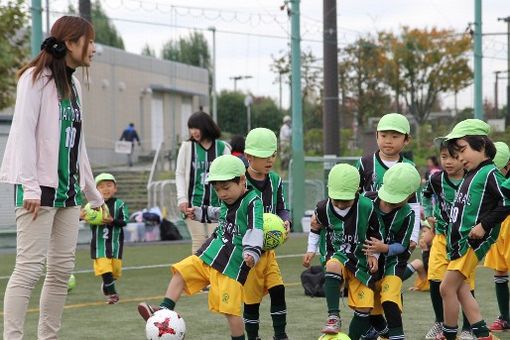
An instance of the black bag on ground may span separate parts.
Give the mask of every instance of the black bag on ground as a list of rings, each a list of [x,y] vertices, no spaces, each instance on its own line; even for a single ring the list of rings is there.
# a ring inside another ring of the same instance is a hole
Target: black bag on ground
[[[161,240],[165,241],[168,240],[181,240],[182,238],[181,234],[177,228],[173,223],[168,220],[163,218],[161,223],[160,226],[160,236]]]
[[[313,297],[325,297],[324,287],[325,277],[324,272],[322,266],[312,266],[301,273],[301,282],[304,289],[305,295]]]

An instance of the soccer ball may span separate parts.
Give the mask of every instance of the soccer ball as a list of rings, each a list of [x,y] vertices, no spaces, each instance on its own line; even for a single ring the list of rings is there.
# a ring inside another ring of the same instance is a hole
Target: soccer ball
[[[270,250],[274,249],[284,242],[287,236],[287,232],[283,221],[280,217],[274,214],[270,213],[263,213],[263,250]]]
[[[174,311],[166,309],[160,309],[153,314],[147,321],[146,326],[146,336],[148,340],[164,339],[165,340],[184,340],[186,328],[184,320],[179,314]]]
[[[75,288],[76,286],[76,279],[74,275],[75,274],[71,274],[68,281],[68,292],[69,292]]]
[[[341,333],[333,334],[324,334],[319,337],[318,340],[351,340],[349,336],[347,334],[343,333],[339,332]]]
[[[84,207],[85,215],[85,221],[91,225],[99,225],[103,224],[103,207],[101,207],[97,210],[92,209],[90,205],[90,203],[89,203]],[[109,214],[108,210],[107,212],[107,216]]]

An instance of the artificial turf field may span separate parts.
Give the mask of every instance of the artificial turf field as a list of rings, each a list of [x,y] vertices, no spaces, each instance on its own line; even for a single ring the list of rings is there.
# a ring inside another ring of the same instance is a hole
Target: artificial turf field
[[[152,243],[126,244],[123,263],[124,267],[123,275],[116,285],[121,298],[117,305],[106,305],[99,288],[101,279],[94,277],[88,247],[80,247],[77,252],[75,272],[77,286],[68,296],[64,313],[60,339],[124,339],[145,339],[145,324],[138,314],[136,307],[139,302],[144,301],[157,305],[162,299],[170,277],[168,264],[178,261],[190,253],[190,243],[170,243]],[[317,339],[326,317],[326,304],[324,298],[312,298],[305,296],[300,281],[302,255],[306,248],[306,234],[293,235],[284,245],[277,249],[282,274],[286,283],[287,316],[287,332],[291,340],[310,340]],[[186,339],[230,339],[226,320],[221,316],[207,311],[207,294],[199,294],[192,297],[183,296],[177,303],[176,310],[183,316],[187,326]],[[433,320],[433,314],[428,293],[407,291],[414,278],[404,283],[404,326],[407,339],[423,339]],[[483,316],[488,323],[492,322],[498,315],[492,271],[480,267],[477,271],[476,296],[481,306]],[[25,329],[25,339],[36,339],[40,283],[34,291],[30,304]],[[15,255],[14,251],[0,253],[0,291],[3,297],[8,276],[12,271]],[[272,329],[269,311],[269,298],[265,297],[261,307],[260,335],[263,340],[272,339]],[[348,328],[352,312],[346,305],[346,300],[341,305],[344,329]],[[498,334],[501,339],[510,339],[510,332]],[[3,312],[0,326],[0,335],[3,331]],[[318,264],[317,256],[314,263]]]

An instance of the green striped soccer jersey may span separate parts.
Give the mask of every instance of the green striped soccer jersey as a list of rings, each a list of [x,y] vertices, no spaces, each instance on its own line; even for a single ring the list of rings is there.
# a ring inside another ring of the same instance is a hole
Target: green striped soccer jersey
[[[448,225],[450,212],[459,185],[459,181],[451,180],[446,172],[444,170],[431,175],[427,184],[423,190],[423,203],[425,211],[425,217],[434,216],[436,220],[435,227],[435,234],[442,234],[446,235],[446,229]]]
[[[379,229],[379,221],[372,201],[368,198],[363,196],[357,195],[352,206],[345,216],[343,217],[336,212],[333,203],[331,199],[324,200],[319,202],[316,207],[315,213],[318,223],[322,225],[319,247],[323,267],[331,257],[335,257],[363,283],[368,286],[375,282],[376,277],[372,276],[369,272],[367,258],[363,251],[364,240],[372,238],[383,239]]]
[[[243,246],[243,239],[248,231],[255,229],[262,231],[263,224],[263,208],[261,199],[254,190],[249,190],[232,205],[228,205],[222,201],[220,209],[219,224],[212,236],[206,241],[196,253],[205,263],[227,276],[243,284],[246,280],[250,268],[246,264],[243,259],[243,250],[250,250],[260,255],[262,249],[259,247]],[[262,246],[262,232],[260,234],[261,238],[260,243]]]
[[[210,184],[206,184],[205,180],[209,171],[210,165],[214,159],[222,155],[223,155],[226,146],[225,142],[215,139],[210,148],[206,150],[198,143],[192,140],[191,156],[190,179],[190,183],[188,191],[188,198],[191,206],[210,206],[219,207],[220,203],[215,192]]]
[[[123,227],[129,222],[129,214],[127,205],[122,200],[115,198],[111,198],[105,202],[114,221],[109,225],[91,225],[92,234],[91,245],[91,259],[104,258],[111,258],[122,259],[124,239],[124,234]]]
[[[475,252],[479,261],[483,258],[491,246],[496,240],[499,234],[500,226],[500,222],[508,215],[510,207],[510,200],[502,193],[501,184],[506,180],[489,159],[480,164],[477,168],[467,172],[463,180],[460,185],[450,213],[450,224],[448,232],[448,253],[450,260],[459,258],[466,254],[468,247],[471,247]],[[486,232],[483,238],[479,239],[470,239],[468,236],[472,228],[478,224],[481,222]]]
[[[264,212],[269,213],[278,214],[279,211],[284,210],[288,210],[285,201],[283,187],[283,182],[280,176],[276,173],[271,171],[266,177],[265,181],[262,183],[251,178],[248,172],[246,172],[246,176],[248,181],[249,186],[253,189],[262,200],[264,208]]]

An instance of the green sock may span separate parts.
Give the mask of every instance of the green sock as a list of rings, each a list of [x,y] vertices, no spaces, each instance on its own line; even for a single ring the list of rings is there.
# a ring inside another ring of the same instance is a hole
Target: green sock
[[[417,270],[409,264],[407,265],[402,277],[402,281],[404,281],[411,277],[415,272]]]
[[[430,295],[434,312],[435,316],[435,321],[438,322],[443,322],[444,320],[443,311],[442,298],[440,292],[440,286],[441,282],[439,281],[432,281],[431,279],[430,284]]]
[[[163,301],[160,303],[160,307],[166,308],[170,310],[174,310],[175,306],[176,303],[172,300],[168,298],[165,297]]]
[[[402,325],[401,327],[389,328],[389,337],[390,339],[395,338],[400,339],[404,339],[404,333]]]
[[[245,336],[244,334],[240,336],[231,336],[231,339],[234,340],[245,340]]]
[[[349,326],[349,338],[354,339],[361,339],[367,332],[371,328],[370,318],[369,314],[357,311],[355,311],[353,317]]]
[[[328,310],[328,314],[334,314],[338,315],[340,310],[339,307],[340,291],[340,287],[342,280],[342,276],[338,274],[330,272],[325,272],[325,282],[324,286]]]
[[[506,321],[510,321],[509,304],[509,296],[508,275],[503,276],[494,276],[496,295],[501,318]]]
[[[470,326],[474,334],[477,338],[484,337],[488,337],[490,332],[484,320],[482,320]]]
[[[107,295],[117,294],[116,293],[115,284],[113,281],[112,283],[108,285],[104,285],[104,289]]]
[[[275,306],[271,305],[270,310],[273,326],[275,336],[275,340],[276,339],[286,338],[286,313],[287,313],[285,305],[281,306]]]

